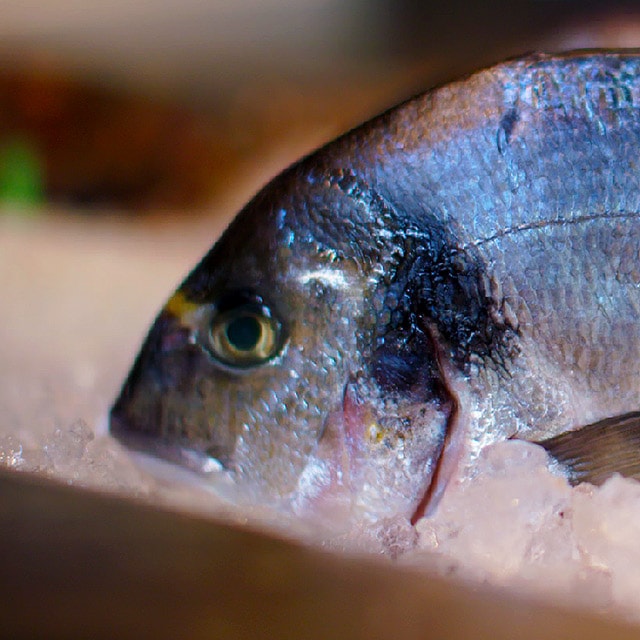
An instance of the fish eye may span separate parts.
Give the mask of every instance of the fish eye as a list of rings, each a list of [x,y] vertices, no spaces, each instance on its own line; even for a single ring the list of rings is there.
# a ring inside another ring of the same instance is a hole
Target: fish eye
[[[240,368],[256,366],[269,360],[276,355],[280,347],[281,327],[279,322],[272,315],[268,307],[264,305],[255,303],[244,303],[234,307],[218,311],[211,321],[209,338],[213,355],[221,362],[227,365]]]

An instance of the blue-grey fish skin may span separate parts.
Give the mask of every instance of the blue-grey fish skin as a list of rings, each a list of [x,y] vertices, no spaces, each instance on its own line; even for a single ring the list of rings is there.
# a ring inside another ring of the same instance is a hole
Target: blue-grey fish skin
[[[633,52],[594,52],[553,56],[537,55],[505,63],[419,96],[349,133],[284,172],[249,203],[160,314],[112,412],[112,432],[123,441],[202,470],[212,458],[245,498],[301,513],[317,511],[348,520],[414,517],[436,501],[451,476],[468,473],[479,450],[489,442],[512,437],[541,440],[601,419],[638,409],[640,362],[640,224],[640,55]],[[237,330],[262,321],[264,345],[241,352],[239,366],[225,350],[232,321]]]

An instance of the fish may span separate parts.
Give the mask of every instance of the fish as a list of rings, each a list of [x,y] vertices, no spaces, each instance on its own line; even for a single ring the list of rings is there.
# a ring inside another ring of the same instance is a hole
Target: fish
[[[285,170],[251,200],[168,301],[153,324],[110,415],[110,433],[128,447],[176,464],[210,487],[230,487],[241,503],[263,505],[297,517],[321,517],[337,526],[401,520],[413,523],[434,512],[449,483],[473,477],[474,462],[484,447],[501,440],[520,439],[542,444],[574,483],[600,480],[614,472],[640,476],[640,53],[622,50],[535,54],[509,60],[417,96],[349,132]]]

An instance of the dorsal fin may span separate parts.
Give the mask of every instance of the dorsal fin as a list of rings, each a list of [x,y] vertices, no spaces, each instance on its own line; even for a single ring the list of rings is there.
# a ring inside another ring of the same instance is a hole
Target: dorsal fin
[[[568,468],[570,482],[575,485],[583,481],[599,485],[616,472],[624,476],[640,480],[640,412],[632,412],[619,416],[611,417],[539,442],[556,460]]]

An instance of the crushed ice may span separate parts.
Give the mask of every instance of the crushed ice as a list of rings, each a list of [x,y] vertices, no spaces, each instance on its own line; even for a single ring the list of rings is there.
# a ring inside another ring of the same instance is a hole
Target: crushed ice
[[[457,576],[570,604],[582,604],[594,611],[619,614],[630,620],[640,621],[640,545],[640,483],[614,476],[600,487],[585,484],[572,488],[549,460],[545,451],[539,446],[519,441],[508,441],[489,446],[482,452],[473,476],[447,488],[436,514],[417,523],[419,539],[417,549],[404,557],[402,561],[427,565],[444,574]]]
[[[472,473],[448,486],[435,514],[419,521],[414,529],[400,522],[382,525],[379,531],[368,531],[369,539],[385,537],[384,546],[400,563],[427,567],[432,571],[566,603],[587,605],[591,610],[618,614],[632,621],[640,621],[640,483],[614,476],[599,488],[586,484],[573,488],[552,464],[541,447],[518,440],[489,445],[481,454]],[[206,490],[158,480],[138,467],[121,447],[108,437],[96,437],[89,425],[80,419],[65,429],[58,427],[45,436],[19,432],[0,436],[0,464],[14,469],[40,473],[69,483],[127,494],[155,503],[229,517],[236,522],[255,521],[255,512],[241,516]]]

